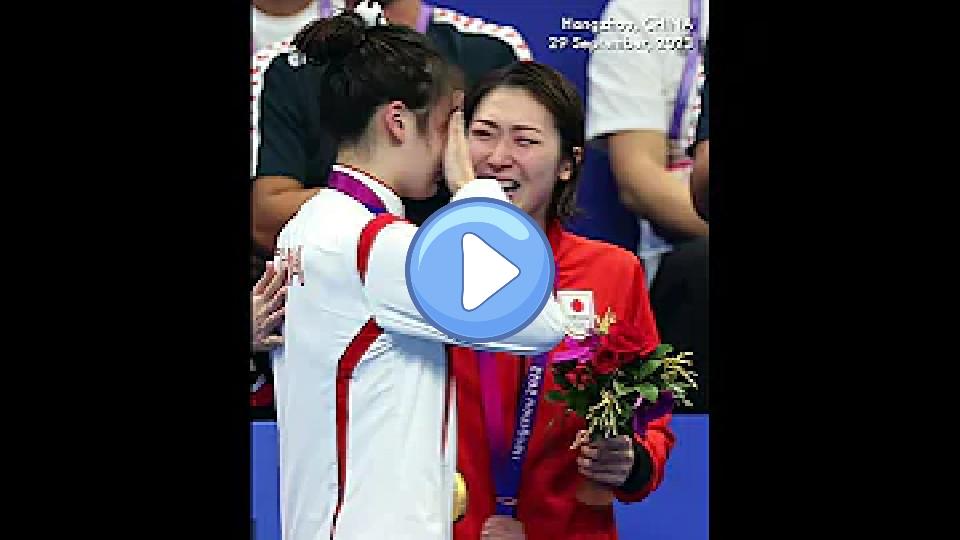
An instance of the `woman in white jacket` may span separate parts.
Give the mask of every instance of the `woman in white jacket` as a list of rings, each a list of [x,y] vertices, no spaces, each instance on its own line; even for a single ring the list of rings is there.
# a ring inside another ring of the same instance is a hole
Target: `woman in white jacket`
[[[311,90],[323,104],[323,121],[338,141],[338,155],[327,188],[308,200],[278,235],[276,266],[287,272],[284,345],[273,352],[281,469],[281,516],[285,540],[362,539],[428,540],[449,538],[456,455],[455,388],[451,385],[446,346],[456,343],[421,317],[406,288],[404,264],[416,227],[404,221],[401,197],[428,198],[435,193],[438,178],[445,178],[456,201],[472,197],[508,199],[495,179],[475,179],[465,140],[457,73],[418,32],[383,23],[382,15],[348,13],[307,26],[295,39],[302,65],[313,63],[323,66]],[[549,350],[563,337],[562,308],[551,298],[534,321],[504,342],[483,344],[482,348],[531,355]]]

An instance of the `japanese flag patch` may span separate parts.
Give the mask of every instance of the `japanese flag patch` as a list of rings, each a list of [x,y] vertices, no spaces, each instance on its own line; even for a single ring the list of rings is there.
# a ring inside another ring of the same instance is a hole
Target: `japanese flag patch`
[[[557,292],[557,298],[563,307],[566,323],[565,334],[576,338],[584,338],[594,329],[595,317],[593,293],[588,290],[562,290]]]

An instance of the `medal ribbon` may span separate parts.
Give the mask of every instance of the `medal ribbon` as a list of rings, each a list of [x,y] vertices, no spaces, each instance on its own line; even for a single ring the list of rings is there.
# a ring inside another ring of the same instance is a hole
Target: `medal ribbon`
[[[328,180],[328,187],[334,189],[351,197],[356,200],[364,206],[371,212],[376,215],[386,212],[386,205],[374,191],[359,180],[344,172],[336,170],[332,170]]]

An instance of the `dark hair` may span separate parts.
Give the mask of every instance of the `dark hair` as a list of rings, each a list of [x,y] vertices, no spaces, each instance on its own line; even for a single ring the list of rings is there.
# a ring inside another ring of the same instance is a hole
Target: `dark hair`
[[[584,148],[584,108],[582,99],[572,83],[552,67],[535,62],[518,62],[488,73],[469,91],[464,100],[465,121],[469,126],[479,102],[492,90],[503,87],[519,88],[525,90],[551,113],[556,128],[560,136],[560,159],[569,159],[572,165],[571,178],[566,181],[557,181],[546,216],[548,223],[555,218],[567,220],[579,213],[576,203],[576,194],[581,166],[577,161],[573,151],[574,147]]]
[[[292,43],[315,69],[317,97],[320,104],[321,120],[339,143],[355,141],[361,137],[377,107],[395,100],[401,101],[417,115],[418,128],[423,132],[430,112],[424,109],[462,85],[460,75],[421,34],[411,29],[396,25],[381,25],[366,27],[362,17],[352,12],[345,12],[332,18],[315,20],[299,31]]]

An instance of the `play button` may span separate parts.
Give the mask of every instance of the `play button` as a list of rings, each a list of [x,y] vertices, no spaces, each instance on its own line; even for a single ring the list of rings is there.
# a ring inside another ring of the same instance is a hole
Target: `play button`
[[[463,287],[462,303],[463,309],[470,311],[478,307],[509,283],[520,274],[520,270],[473,233],[468,233],[463,236],[462,242],[463,262]]]
[[[544,306],[553,289],[554,270],[553,255],[545,235],[533,219],[514,205],[500,200],[485,198],[472,198],[454,202],[445,206],[428,219],[415,235],[406,260],[406,283],[415,306],[425,319],[451,337],[467,343],[480,343],[498,340],[512,335],[532,321]]]

